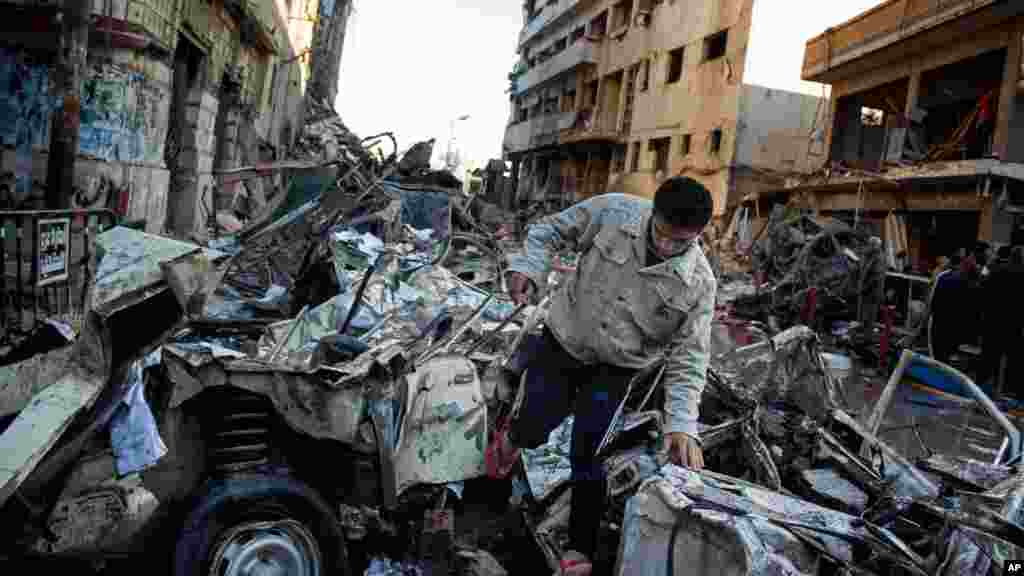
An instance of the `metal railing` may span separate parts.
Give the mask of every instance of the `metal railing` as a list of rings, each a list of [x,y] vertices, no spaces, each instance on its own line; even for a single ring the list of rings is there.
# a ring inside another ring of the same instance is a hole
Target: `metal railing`
[[[117,217],[113,211],[106,209],[79,210],[0,211],[0,345],[10,344],[19,337],[29,334],[47,319],[58,319],[72,323],[83,314],[87,287],[95,277],[92,244],[97,234],[116,225]]]

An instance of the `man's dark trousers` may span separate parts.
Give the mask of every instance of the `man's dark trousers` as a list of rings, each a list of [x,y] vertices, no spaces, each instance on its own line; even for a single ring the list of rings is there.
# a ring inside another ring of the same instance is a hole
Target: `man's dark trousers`
[[[524,403],[509,433],[510,442],[520,447],[535,448],[546,442],[550,433],[570,414],[575,414],[571,447],[572,487],[569,534],[571,548],[594,560],[599,528],[605,506],[606,483],[603,468],[594,456],[617,408],[625,394],[631,379],[638,371],[604,364],[585,365],[569,355],[546,327],[542,336],[525,339],[520,359],[527,368]]]

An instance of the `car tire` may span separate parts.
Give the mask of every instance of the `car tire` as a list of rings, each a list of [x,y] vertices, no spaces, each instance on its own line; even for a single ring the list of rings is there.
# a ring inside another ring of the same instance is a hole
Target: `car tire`
[[[300,481],[286,476],[260,475],[209,481],[186,520],[175,545],[174,576],[247,576],[264,572],[268,563],[276,566],[278,573],[293,576],[329,576],[350,574],[344,540],[336,516],[320,496]]]

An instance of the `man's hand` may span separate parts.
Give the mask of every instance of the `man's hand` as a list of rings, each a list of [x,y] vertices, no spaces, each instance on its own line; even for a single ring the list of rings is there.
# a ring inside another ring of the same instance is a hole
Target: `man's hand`
[[[702,449],[697,440],[682,432],[670,433],[666,435],[670,461],[674,464],[696,470],[702,469],[704,465]]]
[[[508,287],[510,295],[514,302],[519,305],[528,304],[535,289],[533,282],[524,274],[517,272],[510,272],[508,278]]]

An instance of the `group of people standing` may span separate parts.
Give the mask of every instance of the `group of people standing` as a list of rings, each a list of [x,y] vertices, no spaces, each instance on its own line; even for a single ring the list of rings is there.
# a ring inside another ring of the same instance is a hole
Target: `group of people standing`
[[[947,364],[962,345],[981,343],[982,361],[975,377],[980,385],[991,390],[998,387],[1002,363],[1006,359],[1005,379],[1014,371],[1015,358],[1013,353],[1021,344],[1024,315],[1011,299],[1024,276],[1024,246],[1002,246],[993,253],[988,244],[978,243],[970,249],[958,251],[949,258],[945,266],[936,271],[930,303],[931,316],[930,341],[932,357]],[[1004,387],[1003,392],[1010,392],[1012,387]]]

